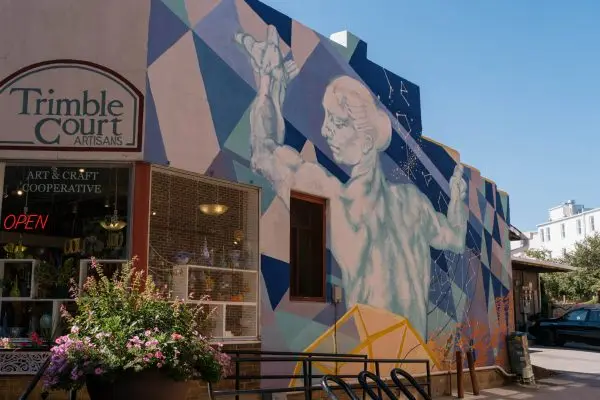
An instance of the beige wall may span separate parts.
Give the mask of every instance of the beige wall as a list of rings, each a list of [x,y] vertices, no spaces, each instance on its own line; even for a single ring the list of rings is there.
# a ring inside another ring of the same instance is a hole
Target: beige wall
[[[0,5],[0,80],[26,66],[37,62],[55,59],[79,59],[96,63],[117,71],[145,93],[147,46],[150,6],[150,0],[1,0]],[[20,152],[22,158],[75,158],[82,157],[80,152],[45,152],[29,151],[26,157]],[[142,153],[119,154],[111,153],[97,154],[92,158],[100,159],[142,158]],[[14,158],[16,151],[0,150],[0,158]],[[0,129],[11,129],[1,125]],[[89,153],[82,156],[90,158]]]

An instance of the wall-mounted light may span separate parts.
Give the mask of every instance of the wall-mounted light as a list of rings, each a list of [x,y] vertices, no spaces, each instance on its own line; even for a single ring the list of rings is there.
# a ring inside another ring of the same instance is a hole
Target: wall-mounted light
[[[18,189],[16,192],[16,193],[18,196],[22,196],[23,195],[23,191],[22,189]]]
[[[79,172],[82,173],[86,172],[85,171],[85,169],[83,168],[79,168]]]
[[[154,216],[158,215],[157,214],[156,211],[152,211],[151,215]]]

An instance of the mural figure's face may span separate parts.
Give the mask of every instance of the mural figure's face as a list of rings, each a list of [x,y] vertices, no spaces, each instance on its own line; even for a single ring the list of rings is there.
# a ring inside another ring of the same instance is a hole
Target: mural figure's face
[[[338,163],[353,166],[360,163],[364,155],[370,148],[371,138],[357,131],[355,127],[352,119],[347,110],[340,106],[335,96],[330,96],[326,95],[323,101],[323,105],[325,112],[325,116],[321,132],[331,149],[334,159]]]

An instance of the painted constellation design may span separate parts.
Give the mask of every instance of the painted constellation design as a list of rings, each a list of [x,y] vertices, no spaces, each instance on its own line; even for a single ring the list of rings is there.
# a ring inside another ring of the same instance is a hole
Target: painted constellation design
[[[480,270],[475,267],[478,263],[481,252],[480,248],[474,248],[461,255],[447,251],[442,252],[433,260],[436,265],[442,265],[445,261],[447,271],[437,268],[432,275],[430,290],[430,307],[428,311],[428,325],[436,327],[437,336],[443,333],[451,324],[453,318],[460,322],[469,323],[468,316],[472,302],[468,294],[472,291]],[[448,205],[445,197],[440,194],[438,198],[438,210],[446,209]],[[453,285],[457,286],[460,291],[459,297],[455,298],[453,291]],[[469,229],[467,234],[473,239],[472,233]],[[456,315],[458,309],[462,309],[461,315]],[[443,313],[434,313],[437,308]],[[478,243],[474,239],[472,243]]]

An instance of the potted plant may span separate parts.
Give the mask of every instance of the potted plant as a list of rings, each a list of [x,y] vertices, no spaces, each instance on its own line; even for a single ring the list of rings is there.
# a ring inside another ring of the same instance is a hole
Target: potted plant
[[[177,300],[169,302],[166,295],[156,287],[151,278],[134,268],[135,259],[127,264],[110,279],[103,272],[102,267],[92,260],[92,266],[97,272],[97,277],[88,277],[80,293],[76,286],[72,288],[77,307],[76,313],[70,314],[63,308],[62,313],[70,328],[70,333],[56,339],[56,344],[51,350],[51,361],[45,375],[45,387],[51,390],[77,390],[86,385],[91,400],[152,398],[156,400],[185,398],[189,380],[200,379],[213,383],[229,372],[230,358],[220,350],[220,346],[212,344],[207,337],[201,334],[204,325],[209,322],[210,313],[202,305],[193,305]]]

